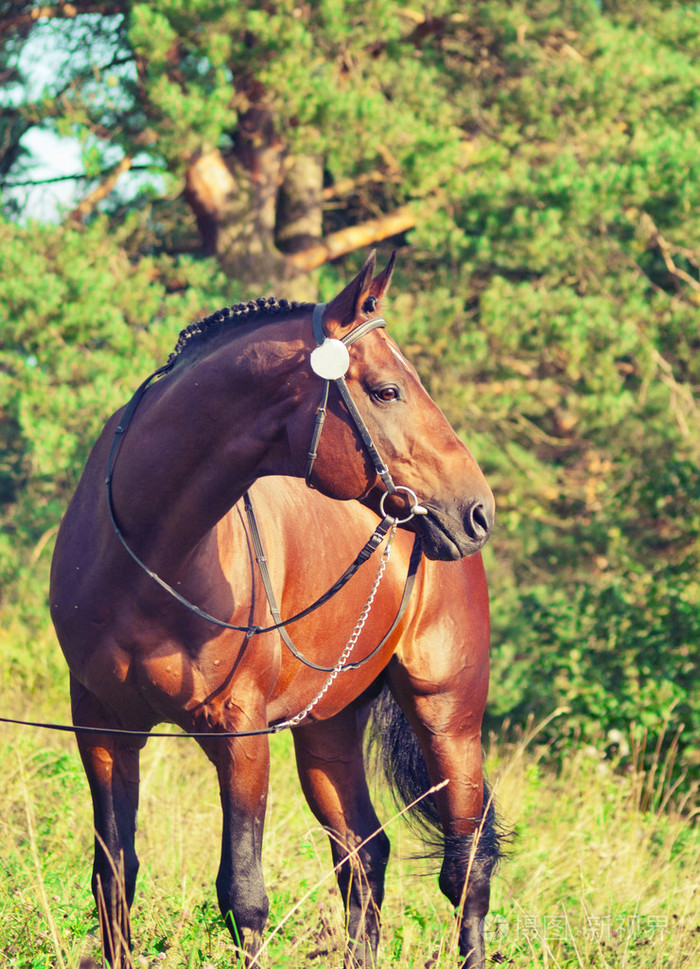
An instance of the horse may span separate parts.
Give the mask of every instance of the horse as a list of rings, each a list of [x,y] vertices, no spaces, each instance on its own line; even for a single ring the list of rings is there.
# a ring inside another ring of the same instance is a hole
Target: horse
[[[173,722],[195,738],[218,773],[223,820],[221,858],[216,884],[219,907],[247,968],[256,967],[269,907],[260,862],[269,774],[269,733],[292,728],[298,769],[306,798],[318,820],[328,828],[348,921],[346,965],[366,969],[376,964],[388,840],[382,832],[364,843],[379,826],[366,789],[361,739],[372,701],[385,685],[396,701],[384,702],[383,727],[394,726],[388,762],[404,795],[420,782],[417,764],[431,782],[450,781],[420,804],[445,837],[440,886],[459,912],[461,953],[469,969],[483,965],[482,921],[488,909],[489,878],[497,853],[482,779],[480,729],[488,682],[488,597],[479,552],[490,536],[495,502],[482,473],[386,330],[378,311],[392,277],[394,258],[375,276],[375,254],[329,304],[300,304],[264,299],[222,310],[183,330],[167,363],[148,377],[127,404],[108,420],[90,455],[57,534],[50,579],[50,612],[69,669],[73,725],[93,801],[95,836],[92,887],[101,921],[103,949],[113,969],[130,964],[130,912],[138,868],[135,841],[140,751],[158,723]],[[369,532],[368,539],[339,582],[336,571]],[[376,572],[367,563],[383,547]],[[291,626],[269,621],[283,613]],[[401,727],[404,713],[415,733]]]

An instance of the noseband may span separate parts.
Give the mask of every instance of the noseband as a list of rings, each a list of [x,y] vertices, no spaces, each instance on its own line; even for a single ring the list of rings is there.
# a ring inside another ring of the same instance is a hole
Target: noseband
[[[321,401],[317,410],[311,445],[308,453],[305,479],[308,487],[314,488],[311,480],[315,461],[318,455],[318,448],[327,412],[327,405],[331,380],[335,384],[369,455],[377,475],[386,489],[380,503],[380,515],[387,518],[384,506],[387,496],[404,492],[410,502],[408,516],[397,520],[397,524],[404,524],[414,516],[427,514],[427,510],[419,504],[415,492],[407,487],[395,484],[386,463],[382,459],[369,431],[350,393],[345,378],[350,362],[347,348],[373,330],[386,327],[386,321],[381,317],[374,317],[361,323],[339,340],[326,337],[322,324],[322,317],[327,304],[317,304],[313,310],[312,325],[317,347],[311,356],[311,366],[315,373],[324,379]]]

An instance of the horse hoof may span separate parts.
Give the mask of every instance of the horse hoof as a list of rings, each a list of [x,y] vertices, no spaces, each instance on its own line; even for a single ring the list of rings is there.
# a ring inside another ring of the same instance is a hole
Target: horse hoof
[[[344,962],[344,969],[374,969],[378,966],[376,949],[369,941],[363,940],[350,940]]]
[[[241,969],[261,969],[261,963],[258,957],[262,942],[262,937],[261,933],[250,929],[244,929],[240,932],[242,944],[240,963]]]

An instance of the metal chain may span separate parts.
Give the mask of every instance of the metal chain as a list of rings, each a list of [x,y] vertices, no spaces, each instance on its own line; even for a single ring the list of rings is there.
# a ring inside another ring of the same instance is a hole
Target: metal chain
[[[319,703],[346,664],[357,642],[371,610],[379,585],[383,577],[390,554],[397,524],[395,521],[389,532],[386,547],[382,555],[374,582],[365,604],[351,635],[335,666],[329,675],[324,685],[314,698],[308,703],[306,707],[293,717],[279,725],[278,729],[296,726],[304,720],[312,709]]]

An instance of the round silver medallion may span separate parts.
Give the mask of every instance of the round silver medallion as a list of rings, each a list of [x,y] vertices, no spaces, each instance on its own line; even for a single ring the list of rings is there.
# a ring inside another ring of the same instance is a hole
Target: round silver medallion
[[[327,380],[334,380],[344,376],[349,368],[350,360],[348,349],[339,339],[326,338],[323,343],[314,349],[310,356],[310,363],[313,371],[319,376]]]

